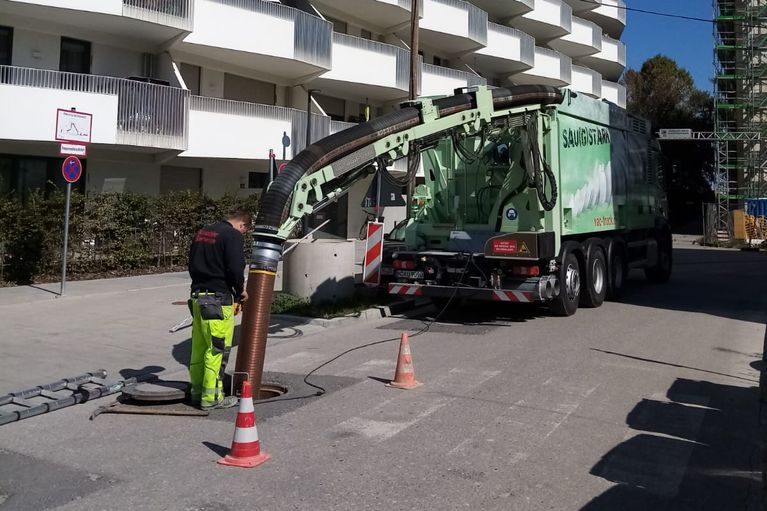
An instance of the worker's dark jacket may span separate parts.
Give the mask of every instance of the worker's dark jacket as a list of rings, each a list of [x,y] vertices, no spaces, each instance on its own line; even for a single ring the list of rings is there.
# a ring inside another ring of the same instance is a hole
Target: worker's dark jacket
[[[244,276],[245,260],[243,250],[243,235],[226,221],[221,221],[201,229],[196,235],[190,248],[189,265],[189,273],[192,279],[191,292],[212,292],[235,296],[235,300],[242,294],[244,286]]]

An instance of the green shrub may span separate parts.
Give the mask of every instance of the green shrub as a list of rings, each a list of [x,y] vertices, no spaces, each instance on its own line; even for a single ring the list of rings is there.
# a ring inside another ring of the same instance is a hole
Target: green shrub
[[[203,226],[222,218],[233,208],[243,208],[255,215],[258,203],[256,196],[238,197],[229,195],[214,199],[198,193],[180,192],[154,197],[130,193],[89,195],[72,193],[70,210],[68,274],[73,277],[106,274],[126,274],[184,268],[187,263],[189,245],[195,233]],[[31,192],[24,203],[14,196],[0,198],[0,283],[29,283],[52,278],[60,274],[65,194],[59,190],[51,193]],[[251,237],[246,235],[245,252],[249,256]]]

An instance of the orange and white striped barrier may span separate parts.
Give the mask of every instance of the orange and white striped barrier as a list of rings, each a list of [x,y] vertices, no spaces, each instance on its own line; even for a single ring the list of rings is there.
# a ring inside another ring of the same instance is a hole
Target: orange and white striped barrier
[[[408,337],[407,333],[402,333],[397,363],[394,380],[386,385],[390,387],[402,389],[413,389],[423,384],[416,380],[414,370]]]
[[[218,461],[219,464],[245,468],[255,467],[269,460],[272,456],[261,452],[259,439],[256,424],[256,418],[253,404],[251,386],[250,382],[246,381],[243,384],[235,431],[230,453]]]

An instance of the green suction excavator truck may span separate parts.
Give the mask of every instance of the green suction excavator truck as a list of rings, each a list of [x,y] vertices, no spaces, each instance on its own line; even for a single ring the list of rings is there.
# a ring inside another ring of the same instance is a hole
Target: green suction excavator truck
[[[571,91],[542,86],[520,86],[507,89],[473,88],[442,99],[425,98],[403,105],[403,110],[415,110],[416,117],[354,133],[352,127],[346,140],[326,141],[326,154],[336,153],[295,181],[278,230],[263,235],[284,241],[302,217],[338,199],[356,181],[385,170],[393,161],[411,155],[411,169],[404,178],[386,177],[400,184],[417,179],[407,223],[401,230],[403,237],[383,265],[389,293],[431,297],[440,302],[453,298],[518,302],[545,302],[556,315],[573,315],[579,306],[594,307],[620,295],[629,268],[642,268],[651,282],[666,282],[670,277],[672,261],[671,231],[668,225],[659,146],[651,135],[649,123],[608,102]]]

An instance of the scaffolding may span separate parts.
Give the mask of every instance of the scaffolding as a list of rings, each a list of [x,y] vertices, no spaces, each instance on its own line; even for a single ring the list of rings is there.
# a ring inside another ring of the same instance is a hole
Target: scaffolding
[[[720,237],[732,238],[729,217],[732,209],[742,209],[745,199],[767,197],[767,148],[762,140],[767,132],[767,0],[714,0],[715,82],[715,132],[720,142],[717,146],[716,177],[713,184],[717,199],[717,232]]]

